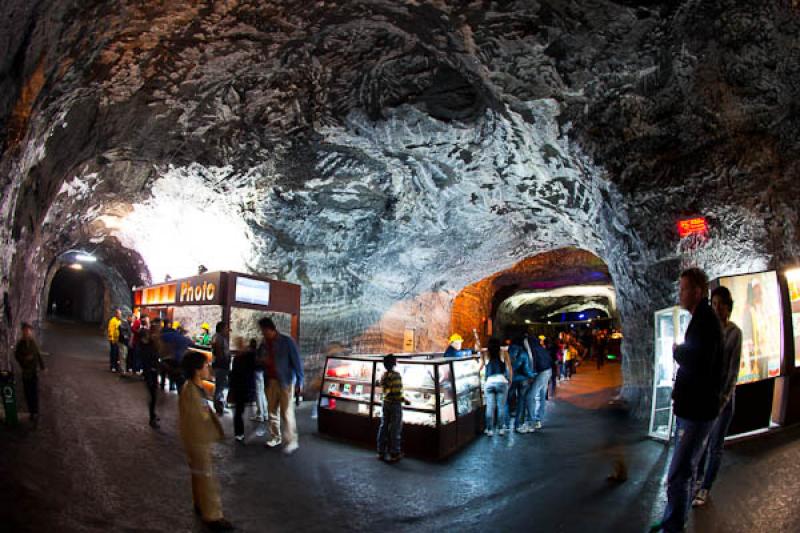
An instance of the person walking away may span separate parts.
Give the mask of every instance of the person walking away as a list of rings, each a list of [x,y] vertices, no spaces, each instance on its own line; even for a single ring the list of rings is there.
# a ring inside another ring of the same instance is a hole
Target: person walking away
[[[651,527],[651,531],[677,532],[683,530],[693,496],[697,468],[713,424],[720,411],[723,351],[722,326],[707,301],[708,280],[705,273],[696,267],[681,272],[679,290],[680,305],[691,313],[692,317],[686,331],[684,344],[673,346],[673,355],[678,367],[672,395],[674,413],[676,417],[676,432],[673,453],[667,478],[667,504],[661,521]]]
[[[512,366],[506,351],[502,351],[499,339],[493,337],[489,341],[487,347],[487,361],[482,360],[480,368],[486,367],[484,389],[484,396],[486,400],[486,424],[485,432],[487,436],[493,436],[496,430],[500,435],[505,435],[506,419],[506,411],[505,407],[508,390],[509,377],[513,380]]]
[[[130,373],[135,373],[139,371],[141,366],[139,362],[138,349],[138,345],[140,334],[143,324],[143,320],[141,319],[138,310],[132,314],[132,318],[130,326],[131,332],[131,336],[129,344],[128,357],[128,366],[126,370]]]
[[[552,378],[553,361],[550,350],[547,348],[544,335],[539,337],[539,342],[533,349],[533,370],[535,377],[528,398],[528,411],[530,415],[530,421],[527,427],[527,432],[532,432],[542,428],[542,422],[545,412],[547,390]]]
[[[162,349],[162,357],[166,357],[165,364],[166,362],[167,375],[170,381],[170,390],[174,390],[180,391],[184,383],[184,374],[181,370],[181,363],[183,358],[192,342],[184,333],[179,322],[175,321],[170,328],[167,320],[161,333]],[[162,380],[162,390],[164,384]]]
[[[377,458],[391,463],[399,461],[402,457],[401,449],[402,429],[402,404],[411,404],[408,400],[404,398],[402,378],[399,372],[395,371],[396,359],[393,354],[388,354],[383,359],[383,363],[386,370],[380,380],[383,397],[382,410],[382,417],[377,438]]]
[[[734,302],[729,290],[725,287],[719,286],[711,292],[711,306],[721,323],[724,337],[722,366],[724,373],[720,414],[714,422],[705,451],[700,461],[696,478],[702,482],[693,502],[693,506],[702,506],[706,503],[720,466],[724,443],[735,409],[735,391],[741,359],[742,339],[742,331],[738,326],[729,320],[732,312]]]
[[[159,355],[159,347],[160,339],[158,333],[152,336],[150,330],[144,329],[140,329],[138,344],[138,350],[143,370],[144,381],[148,392],[149,404],[149,425],[155,429],[159,428],[159,418],[156,414],[156,406],[160,360]]]
[[[546,344],[552,360],[553,362],[552,368],[551,383],[549,394],[549,399],[555,398],[556,394],[556,389],[558,385],[559,375],[560,370],[559,366],[558,353],[559,352],[557,344],[554,340],[548,339]]]
[[[116,309],[114,316],[111,317],[108,323],[107,330],[107,336],[110,348],[109,352],[110,366],[111,372],[117,372],[119,368],[119,329],[121,322],[121,318],[122,314],[120,309]]]
[[[120,320],[118,344],[118,361],[119,371],[125,374],[130,364],[128,360],[128,345],[130,341],[132,333],[131,328],[132,317],[128,317]]]
[[[254,370],[255,393],[256,405],[256,414],[251,419],[259,424],[256,430],[257,437],[263,437],[266,431],[262,423],[266,421],[268,416],[266,393],[264,361],[259,357],[257,352]]]
[[[273,448],[284,442],[283,452],[288,455],[296,451],[299,446],[295,418],[294,395],[301,396],[304,378],[303,367],[296,344],[292,338],[279,332],[271,318],[264,317],[258,321],[264,338],[259,348],[259,358],[264,362],[268,409],[270,438],[265,445]]]
[[[21,330],[22,335],[20,340],[16,343],[14,354],[17,361],[22,370],[22,377],[24,393],[28,409],[31,422],[36,422],[39,414],[38,381],[38,370],[46,370],[38,345],[35,340],[33,334],[33,327],[28,323],[23,323]]]
[[[223,439],[224,435],[221,423],[210,407],[203,385],[203,380],[210,378],[207,357],[201,353],[193,352],[183,357],[182,364],[187,380],[180,391],[179,406],[179,430],[191,473],[193,501],[196,513],[200,515],[204,523],[213,531],[233,530],[232,524],[224,519],[218,485],[214,476],[212,466],[211,445]]]
[[[253,401],[255,384],[255,357],[257,346],[256,339],[251,339],[248,347],[245,347],[243,339],[239,336],[238,340],[239,344],[237,352],[233,358],[232,369],[229,378],[229,385],[228,402],[234,402],[234,431],[235,439],[242,444],[245,440],[245,434],[243,416],[246,405]]]
[[[228,386],[228,381],[231,364],[231,358],[229,342],[230,328],[227,323],[221,321],[216,324],[215,334],[212,340],[213,368],[214,372],[215,386],[214,403],[217,414],[221,416],[225,410],[225,390]]]
[[[524,348],[522,339],[517,339],[515,343],[509,348],[509,356],[512,366],[513,380],[511,386],[516,398],[515,423],[514,426],[517,433],[527,433],[527,428],[525,422],[527,415],[528,398],[531,385],[534,381],[534,377],[527,351]]]

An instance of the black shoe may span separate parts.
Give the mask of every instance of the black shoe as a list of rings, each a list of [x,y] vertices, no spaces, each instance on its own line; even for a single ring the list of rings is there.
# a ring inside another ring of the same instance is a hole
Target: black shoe
[[[389,463],[394,463],[398,462],[402,459],[403,455],[402,453],[397,453],[399,454],[390,454],[389,458],[385,461]]]
[[[194,513],[198,516],[202,516],[201,510],[198,505],[194,505]]]
[[[153,428],[155,429],[159,429],[160,427],[160,425],[158,423],[158,419],[152,419],[149,421],[149,425]]]
[[[208,529],[212,531],[229,531],[235,529],[232,523],[224,519],[208,522],[204,522]]]

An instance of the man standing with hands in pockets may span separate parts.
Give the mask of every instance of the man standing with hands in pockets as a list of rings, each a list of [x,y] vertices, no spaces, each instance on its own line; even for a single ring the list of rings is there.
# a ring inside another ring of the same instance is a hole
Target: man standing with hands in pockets
[[[283,452],[288,455],[296,451],[299,446],[295,418],[294,396],[301,396],[304,378],[303,367],[296,344],[290,336],[279,333],[272,319],[264,316],[258,323],[264,338],[258,349],[257,358],[264,368],[264,379],[266,383],[270,437],[265,446],[274,447],[284,443]]]

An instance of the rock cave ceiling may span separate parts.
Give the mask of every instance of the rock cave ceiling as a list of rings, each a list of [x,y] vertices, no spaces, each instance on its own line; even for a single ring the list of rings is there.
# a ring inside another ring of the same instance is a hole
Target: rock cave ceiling
[[[629,351],[623,361],[627,396],[634,396],[649,383],[649,360],[629,346],[648,347],[652,310],[672,302],[679,267],[695,263],[715,275],[765,268],[798,255],[798,219],[793,199],[798,175],[799,30],[797,2],[552,0],[510,2],[390,1],[223,1],[197,2],[6,0],[0,7],[0,176],[3,255],[0,268],[7,278],[16,321],[39,315],[41,293],[56,255],[67,248],[100,246],[128,284],[192,274],[200,262],[212,269],[248,270],[303,284],[303,348],[309,354],[360,334],[400,301],[420,302],[406,323],[423,322],[431,301],[446,308],[461,288],[538,253],[567,246],[589,250],[605,261],[616,289]],[[712,226],[707,240],[679,241],[673,229],[678,216],[701,213]],[[429,342],[436,346],[448,332],[446,317],[429,326]]]

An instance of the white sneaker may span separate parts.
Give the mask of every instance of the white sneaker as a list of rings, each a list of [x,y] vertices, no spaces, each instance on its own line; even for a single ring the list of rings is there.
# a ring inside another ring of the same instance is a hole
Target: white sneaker
[[[258,427],[255,432],[255,433],[257,437],[261,437],[265,436],[266,432],[266,429],[262,427]]]
[[[708,490],[704,489],[700,489],[697,493],[692,503],[692,507],[698,507],[703,506],[707,503],[708,495]]]
[[[485,435],[491,437],[494,435],[493,431],[488,429],[485,430]]]
[[[504,436],[506,434],[506,430],[505,428],[501,428],[498,432],[500,436]]]
[[[235,439],[240,442],[244,442],[245,438],[245,435],[237,435],[236,434]]]
[[[523,425],[520,426],[515,428],[515,430],[517,433],[524,434],[528,432],[528,430],[527,426],[523,424]]]
[[[287,445],[283,448],[282,452],[286,455],[290,455],[296,451],[299,447],[299,445],[296,441],[292,443]]]
[[[542,422],[540,421],[536,421],[534,425],[534,430],[537,430],[542,428]]]
[[[274,437],[270,439],[264,444],[268,447],[275,447],[281,444],[282,441],[280,437]]]

